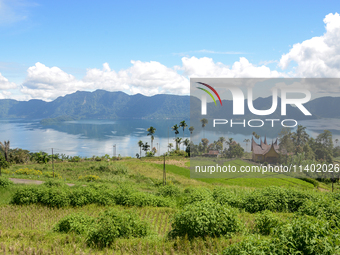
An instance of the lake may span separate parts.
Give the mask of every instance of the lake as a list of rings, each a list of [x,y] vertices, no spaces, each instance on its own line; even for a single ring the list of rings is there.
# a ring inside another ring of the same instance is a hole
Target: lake
[[[145,142],[151,143],[150,136],[147,136],[147,129],[151,126],[156,128],[155,138],[153,142],[153,146],[160,149],[157,154],[161,155],[168,150],[167,146],[169,141],[175,145],[173,140],[175,136],[171,128],[175,124],[179,124],[180,120],[86,120],[69,121],[58,123],[51,125],[41,125],[39,120],[15,119],[2,119],[0,122],[0,141],[10,140],[10,148],[22,148],[33,152],[44,151],[50,154],[53,147],[54,153],[64,154],[72,156],[78,155],[82,157],[102,156],[108,153],[111,157],[114,153],[114,144],[116,147],[116,155],[135,157],[140,151],[138,144],[139,139]],[[229,138],[231,137],[238,142],[248,151],[250,151],[250,144],[246,145],[243,141],[245,139],[251,139],[251,133],[258,130],[251,129],[247,130],[235,129],[227,129],[214,132],[208,129],[204,131],[204,136],[202,126],[196,126],[191,139],[197,144],[205,135],[212,142],[222,136]],[[299,124],[307,127],[307,131],[311,136],[315,137],[326,129],[330,130],[333,134],[333,140],[340,139],[340,119],[317,119],[319,120],[299,121]],[[269,132],[267,136],[267,141],[270,142],[276,138],[279,128],[274,132]],[[187,128],[184,133],[184,138],[190,138],[190,133]],[[181,128],[180,131],[179,137],[183,137],[183,132]],[[262,136],[265,134],[258,133]]]

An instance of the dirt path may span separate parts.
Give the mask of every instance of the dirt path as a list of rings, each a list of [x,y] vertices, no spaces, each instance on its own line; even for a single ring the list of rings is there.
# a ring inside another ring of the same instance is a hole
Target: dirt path
[[[22,179],[12,178],[8,178],[16,184],[35,184],[39,185],[44,183],[44,181],[34,180]],[[73,184],[67,183],[68,186],[73,186],[76,184]]]

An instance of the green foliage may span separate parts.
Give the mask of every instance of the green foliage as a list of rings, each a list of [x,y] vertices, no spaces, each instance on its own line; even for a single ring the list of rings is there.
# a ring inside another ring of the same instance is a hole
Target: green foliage
[[[274,232],[272,231],[276,228],[277,228],[280,222],[278,218],[275,215],[275,214],[267,210],[266,210],[259,213],[255,216],[255,231],[263,235],[269,235]]]
[[[232,206],[232,207],[243,208],[244,204],[245,194],[240,192],[238,193],[231,192],[231,191],[225,188],[221,187],[218,187],[213,190],[213,194],[212,195],[215,201],[220,204],[223,205],[227,205],[225,204]]]
[[[86,240],[88,244],[92,246],[101,248],[108,247],[113,243],[115,239],[121,237],[126,238],[147,236],[150,232],[149,227],[146,222],[140,220],[138,216],[130,212],[123,213],[115,209],[109,209],[102,213],[96,222],[93,228],[91,228],[89,232]]]
[[[1,187],[5,188],[10,186],[13,185],[13,182],[8,179],[9,178],[4,177],[0,177],[0,187]]]
[[[59,180],[49,180],[45,182],[44,181],[43,185],[49,188],[55,187],[62,188],[66,186],[66,185],[63,181]]]
[[[76,214],[72,214],[68,215],[62,219],[53,227],[53,231],[58,232],[66,233],[73,232],[80,235],[85,234],[88,232],[95,219],[94,218],[83,213],[74,213]]]
[[[164,186],[160,186],[158,190],[159,194],[164,197],[178,197],[180,194],[181,193],[180,190],[177,186],[173,185],[166,185]]]
[[[212,236],[212,237],[227,236],[228,237],[241,230],[241,224],[238,218],[236,209],[207,201],[191,204],[187,205],[179,212],[175,214],[172,223],[172,230],[169,234],[170,237],[182,236],[182,237],[186,236],[190,239],[196,237],[201,237]]]
[[[98,192],[92,188],[88,187],[78,187],[80,188],[73,189],[70,194],[69,196],[70,200],[70,204],[73,206],[83,206],[89,204],[94,203],[96,199],[99,192]]]
[[[39,202],[40,192],[41,191],[37,188],[39,187],[31,186],[26,186],[28,187],[24,187],[16,191],[13,196],[11,202],[12,204],[21,205],[25,205],[37,203]]]
[[[211,201],[212,197],[212,194],[210,190],[209,189],[201,188],[194,188],[190,190],[190,193],[186,193],[187,195],[182,201],[180,204],[182,205],[186,205],[191,204],[196,202],[205,201]]]
[[[231,245],[224,250],[223,254],[227,255],[252,254],[290,255],[295,254],[324,255],[331,255],[339,253],[339,233],[337,229],[332,229],[330,223],[324,220],[306,216],[301,216],[299,217],[295,217],[285,224],[281,225],[278,229],[274,231],[272,238],[263,240],[258,239],[253,236],[241,242]]]
[[[70,203],[69,193],[68,189],[52,188],[48,189],[47,187],[46,189],[42,190],[42,194],[39,202],[44,205],[51,207],[54,207],[59,208],[68,206]]]

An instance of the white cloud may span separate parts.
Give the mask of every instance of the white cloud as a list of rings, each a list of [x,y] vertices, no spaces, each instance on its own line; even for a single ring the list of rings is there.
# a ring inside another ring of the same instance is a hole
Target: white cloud
[[[248,77],[253,78],[257,78],[284,77],[285,74],[270,70],[270,68],[264,65],[260,66],[256,66],[248,61],[246,58],[242,57],[237,61],[230,67],[220,62],[215,63],[212,58],[205,57],[201,58],[191,57],[192,58],[183,57],[182,60],[183,65],[181,68],[187,76],[192,77],[215,77],[238,78],[246,78]]]
[[[78,90],[85,90],[90,88],[82,81],[77,80],[74,76],[63,71],[57,67],[46,67],[45,65],[38,62],[33,66],[28,68],[27,72],[27,76],[22,86],[21,92],[29,95],[33,98],[38,99],[43,99],[49,101],[61,96],[74,92]]]
[[[338,13],[333,14],[329,13],[323,20],[326,25],[326,31],[324,35],[306,40],[301,43],[294,44],[290,51],[286,54],[282,55],[279,65],[283,70],[287,68],[292,61],[296,62],[297,65],[291,75],[297,77],[322,77],[320,78],[329,77],[340,77],[340,17]]]
[[[0,88],[1,90],[8,89],[14,89],[18,86],[15,83],[7,81],[9,80],[3,76],[2,75],[0,72]]]

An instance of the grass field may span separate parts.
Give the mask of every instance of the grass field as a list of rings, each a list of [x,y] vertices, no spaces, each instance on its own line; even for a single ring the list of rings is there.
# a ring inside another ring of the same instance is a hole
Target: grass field
[[[77,207],[70,206],[59,208],[52,208],[41,204],[19,205],[9,204],[16,191],[27,185],[14,185],[4,188],[0,187],[0,253],[7,254],[222,254],[223,250],[230,245],[242,241],[249,235],[255,233],[254,226],[255,214],[247,212],[247,209],[240,209],[237,214],[244,227],[242,231],[237,233],[231,237],[208,237],[189,240],[185,238],[169,239],[168,234],[172,227],[172,220],[174,215],[181,210],[183,201],[191,194],[186,192],[191,188],[202,190],[212,191],[217,187],[224,187],[232,193],[243,197],[254,191],[273,186],[310,193],[323,195],[312,184],[298,179],[288,178],[251,178],[217,179],[210,178],[198,179],[190,179],[189,160],[181,158],[167,158],[166,170],[167,174],[167,183],[179,188],[181,196],[173,199],[176,205],[169,207],[133,206],[113,205],[121,212],[133,211],[143,220],[147,222],[151,229],[151,236],[136,238],[117,238],[111,246],[103,249],[94,248],[87,245],[84,237],[71,233],[58,233],[52,231],[54,225],[65,216],[74,213],[82,212],[91,216],[96,217],[110,206],[93,204]],[[115,162],[81,162],[73,163],[65,162],[55,164],[54,169],[57,174],[61,176],[60,181],[76,184],[75,188],[71,187],[70,190],[92,183],[104,184],[115,190],[122,184],[126,184],[144,194],[152,194],[157,195],[162,184],[163,174],[162,158],[154,158],[141,160],[133,159]],[[51,173],[52,168],[51,164],[43,165],[33,164],[31,165],[12,165],[3,176],[13,178],[36,179],[47,181],[52,178],[42,175],[22,175],[17,170],[27,168]],[[284,220],[294,215],[290,212],[279,212],[274,212],[276,216]],[[233,165],[250,164],[241,160],[233,160],[228,163]],[[94,175],[99,179],[88,182],[82,177]],[[268,238],[260,235],[260,240]]]

